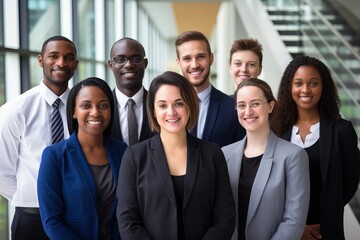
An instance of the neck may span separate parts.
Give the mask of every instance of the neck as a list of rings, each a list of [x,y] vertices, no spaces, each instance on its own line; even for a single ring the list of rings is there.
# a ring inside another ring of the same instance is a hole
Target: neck
[[[197,94],[201,93],[203,91],[210,85],[210,81],[207,79],[208,80],[204,81],[204,83],[198,86],[193,86]]]
[[[253,132],[247,132],[247,140],[245,150],[245,154],[247,157],[251,157],[258,156],[264,153],[268,140],[268,139],[270,132],[270,127],[266,129],[261,131]]]
[[[185,130],[178,133],[169,133],[165,131],[160,131],[160,136],[162,143],[165,146],[163,147],[177,148],[182,146],[186,146],[187,142],[186,141],[186,130],[184,129]]]
[[[95,135],[85,134],[83,132],[79,131],[77,134],[77,137],[79,142],[83,149],[84,147],[92,149],[101,148],[103,147],[103,134],[99,135]]]
[[[306,122],[314,124],[320,121],[320,113],[319,115],[318,109],[310,110],[306,110],[298,109],[298,118],[296,122]]]
[[[118,86],[117,85],[117,89],[121,92],[128,97],[132,97],[140,90],[142,86],[141,86],[138,88],[122,88]]]

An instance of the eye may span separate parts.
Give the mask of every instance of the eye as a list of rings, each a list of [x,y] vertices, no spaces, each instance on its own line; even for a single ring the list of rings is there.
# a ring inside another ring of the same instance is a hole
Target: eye
[[[101,103],[99,107],[101,108],[99,109],[108,109],[109,108],[109,104],[107,103]]]
[[[90,104],[86,103],[84,103],[80,105],[80,108],[83,109],[87,109],[91,107]]]
[[[65,61],[66,61],[70,62],[75,60],[75,56],[71,55],[65,57]]]
[[[49,55],[48,57],[52,59],[57,59],[59,57],[56,55]]]
[[[244,110],[246,107],[247,106],[243,103],[238,103],[237,105],[237,109],[242,110]]]
[[[295,87],[301,87],[302,86],[302,82],[300,81],[294,81],[294,83],[293,83]]]
[[[176,102],[175,105],[175,107],[180,108],[184,106],[185,104],[182,102]]]
[[[250,105],[251,108],[256,108],[260,106],[262,104],[260,102],[256,101],[254,103],[253,101]]]
[[[116,63],[120,64],[124,63],[127,59],[127,58],[120,56],[116,56],[118,57],[114,57],[113,59]]]
[[[258,65],[255,63],[249,63],[249,67],[254,68]]]
[[[310,87],[314,87],[318,86],[319,83],[317,81],[313,81],[315,82],[311,82],[310,85],[309,83]]]
[[[168,106],[165,104],[160,104],[157,106],[161,109],[164,109]]]
[[[182,60],[185,62],[188,62],[192,59],[189,57],[184,57]]]
[[[134,56],[130,58],[132,63],[138,64],[142,62],[143,58],[144,57],[138,56]]]

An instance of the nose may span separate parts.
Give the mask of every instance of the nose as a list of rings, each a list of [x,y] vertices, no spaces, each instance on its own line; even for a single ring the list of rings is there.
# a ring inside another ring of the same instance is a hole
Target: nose
[[[176,111],[174,106],[170,105],[167,110],[167,114],[171,116],[172,114],[173,116]]]
[[[301,90],[301,91],[306,93],[310,91],[310,89],[308,85],[307,84],[303,84],[303,86]]]
[[[66,61],[65,57],[59,57],[57,60],[56,64],[61,67],[62,67],[66,65]]]
[[[93,116],[97,116],[101,115],[101,111],[97,108],[99,107],[92,107],[91,110],[90,114]]]
[[[247,70],[247,64],[243,64],[240,66],[240,70],[243,72],[246,72]]]
[[[247,105],[245,109],[245,114],[247,115],[251,115],[253,113],[253,109],[249,106],[251,105]]]
[[[192,68],[196,68],[198,66],[198,62],[196,58],[193,58],[191,61],[191,66]]]
[[[124,67],[128,68],[133,66],[133,65],[129,58],[127,58],[125,63],[124,66]]]

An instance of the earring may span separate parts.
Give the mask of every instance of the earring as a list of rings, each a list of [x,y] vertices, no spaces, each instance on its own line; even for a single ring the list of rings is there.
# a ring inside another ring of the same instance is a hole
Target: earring
[[[76,119],[76,117],[77,116],[73,115],[73,119]]]

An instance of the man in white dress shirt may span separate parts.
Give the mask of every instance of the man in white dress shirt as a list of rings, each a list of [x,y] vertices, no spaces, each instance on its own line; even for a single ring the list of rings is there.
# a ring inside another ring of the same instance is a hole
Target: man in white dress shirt
[[[41,52],[38,56],[38,61],[39,65],[43,70],[43,78],[40,84],[27,91],[16,98],[9,101],[0,108],[0,194],[9,200],[15,208],[15,215],[11,227],[11,235],[12,239],[48,239],[43,229],[38,207],[37,186],[37,180],[38,170],[43,149],[48,145],[52,144],[51,122],[52,104],[59,98],[61,101],[58,106],[63,124],[63,134],[64,138],[69,138],[65,111],[67,98],[69,91],[68,86],[68,82],[72,77],[77,67],[78,61],[76,47],[72,41],[62,36],[54,36],[44,41]]]

